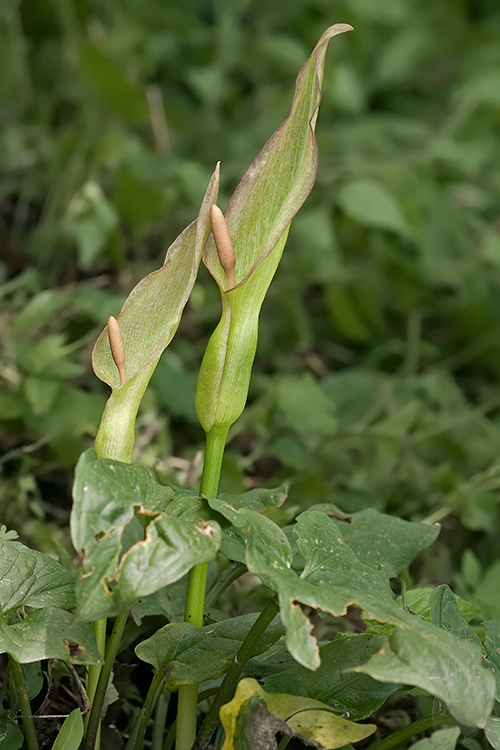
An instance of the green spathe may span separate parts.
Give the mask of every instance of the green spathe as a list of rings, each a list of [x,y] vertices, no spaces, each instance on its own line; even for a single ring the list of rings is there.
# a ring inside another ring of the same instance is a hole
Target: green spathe
[[[221,320],[209,343],[200,369],[196,399],[197,414],[205,431],[225,431],[240,416],[246,401],[251,371],[257,343],[259,314],[265,295],[277,268],[286,240],[291,221],[306,199],[313,185],[317,169],[317,150],[314,131],[321,95],[321,85],[326,52],[331,37],[352,29],[348,24],[338,24],[327,29],[299,74],[290,115],[263,148],[237,187],[227,207],[225,218],[234,245],[236,258],[235,286],[228,290],[226,275],[220,263],[213,235],[208,239],[203,260],[220,287],[223,308]]]
[[[117,319],[124,342],[126,382],[122,386],[118,370],[113,360],[106,327],[95,344],[92,359],[95,374],[112,388],[113,392],[107,404],[95,442],[95,449],[98,457],[111,457],[126,462],[130,461],[134,439],[134,422],[141,399],[161,355],[175,334],[196,277],[201,257],[210,229],[209,211],[211,205],[217,201],[219,178],[219,165],[213,174],[203,200],[197,220],[193,221],[179,236],[169,248],[163,266],[140,281],[127,298]]]

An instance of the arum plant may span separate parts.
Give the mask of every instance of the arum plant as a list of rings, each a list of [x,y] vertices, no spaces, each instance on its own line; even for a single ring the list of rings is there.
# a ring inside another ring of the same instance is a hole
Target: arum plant
[[[205,194],[197,220],[191,223],[168,249],[163,266],[140,281],[126,300],[117,319],[110,316],[107,327],[100,335],[93,350],[92,363],[96,375],[110,386],[112,391],[106,406],[95,441],[95,453],[100,458],[107,458],[129,463],[132,457],[135,421],[139,406],[147,386],[162,353],[173,338],[196,277],[203,249],[210,229],[209,216],[210,206],[217,200],[219,181],[219,166],[217,166]],[[98,721],[113,663],[127,617],[126,611],[116,621],[110,646],[102,675],[100,665],[90,666],[87,690],[89,699],[92,703],[99,688],[94,710],[88,715],[87,744],[92,748],[98,733]],[[101,618],[93,623],[97,644],[103,654],[106,649],[106,618]]]
[[[261,307],[282,255],[292,220],[312,189],[318,166],[318,156],[314,133],[319,107],[325,58],[329,40],[335,36],[352,29],[348,24],[337,24],[325,31],[297,78],[295,94],[289,116],[266,144],[247,171],[230,200],[224,216],[216,205],[211,210],[212,233],[204,252],[203,261],[219,286],[222,302],[222,317],[208,344],[199,373],[196,397],[196,408],[200,422],[206,433],[206,453],[200,494],[216,497],[225,443],[230,426],[238,419],[245,406],[258,337],[258,324]],[[197,701],[197,686],[188,686],[180,690],[180,719],[178,725],[177,750],[188,750],[193,743]],[[193,569],[189,577],[184,620],[198,625],[202,624],[207,569],[205,565]]]
[[[260,309],[279,262],[291,222],[312,187],[318,163],[314,134],[328,40],[351,27],[340,25],[327,29],[300,73],[289,117],[270,139],[241,181],[224,214],[217,206],[219,169],[212,176],[197,218],[169,248],[163,267],[141,281],[98,339],[93,355],[94,372],[112,388],[94,446],[83,454],[76,466],[70,536],[82,562],[77,575],[49,557],[14,541],[16,534],[0,528],[0,651],[9,654],[13,697],[22,712],[26,747],[38,750],[38,740],[24,665],[49,658],[66,662],[80,685],[74,666],[88,665],[87,697],[92,705],[84,724],[79,708],[69,714],[51,750],[94,750],[99,747],[100,721],[112,696],[111,674],[130,610],[137,623],[146,613],[167,616],[168,623],[145,639],[135,631],[135,655],[154,669],[147,697],[128,727],[126,750],[143,750],[154,707],[153,749],[184,750],[207,750],[217,729],[216,750],[275,748],[278,733],[282,749],[293,736],[324,750],[335,750],[368,738],[378,729],[374,723],[361,723],[377,712],[395,692],[416,688],[439,701],[439,709],[370,746],[374,750],[386,750],[433,726],[451,724],[433,735],[429,745],[455,748],[461,725],[479,728],[494,747],[498,747],[498,717],[490,714],[500,705],[500,619],[488,619],[480,630],[469,624],[484,615],[480,608],[456,597],[448,586],[410,590],[398,601],[390,584],[438,536],[438,525],[406,521],[368,509],[349,514],[329,503],[307,509],[284,530],[266,514],[286,501],[287,488],[257,489],[234,496],[217,493],[227,431],[244,409],[256,347]],[[162,352],[173,337],[202,258],[221,289],[222,318],[210,340],[199,373],[196,408],[207,439],[200,493],[160,485],[144,467],[131,465],[135,420],[140,401]],[[268,603],[262,611],[204,622],[207,564],[213,565],[216,582],[208,594],[211,605],[244,570],[260,580]],[[308,612],[317,610],[341,621],[351,607],[357,608],[365,632],[339,632],[333,641],[318,642]],[[12,718],[0,713],[0,737],[18,749],[24,740]],[[200,698],[212,700],[199,730],[196,722]],[[166,728],[171,696],[178,693],[177,719]],[[106,620],[116,617],[111,635],[106,641]]]

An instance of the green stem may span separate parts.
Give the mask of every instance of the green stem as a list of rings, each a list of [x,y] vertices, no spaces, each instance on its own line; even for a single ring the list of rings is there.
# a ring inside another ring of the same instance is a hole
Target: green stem
[[[89,666],[87,684],[87,695],[90,703],[92,706],[100,674],[102,668],[102,664],[94,664]],[[104,619],[96,620],[93,624],[93,628],[99,652],[104,656],[106,647],[106,634],[107,618],[102,618]],[[85,720],[85,725],[87,728],[90,717],[90,713],[87,713]]]
[[[198,696],[198,685],[184,685],[179,688],[176,739],[176,750],[191,750],[196,736],[196,731]],[[228,428],[210,430],[206,435],[206,449],[200,490],[200,494],[217,497],[221,469]],[[208,566],[206,562],[192,568],[188,577],[184,621],[201,626],[203,622],[204,606],[207,572]]]
[[[149,721],[157,700],[163,687],[163,683],[165,678],[165,674],[163,670],[159,670],[154,676],[141,711],[141,717],[138,730],[135,741],[134,750],[142,750],[146,731]]]
[[[237,685],[247,661],[255,655],[259,641],[267,628],[279,612],[279,605],[273,598],[261,613],[248,633],[226,674],[205,718],[198,734],[193,750],[206,750],[219,721],[219,709],[232,699]]]
[[[441,711],[421,717],[410,724],[396,731],[387,737],[369,746],[368,750],[388,750],[398,744],[413,737],[418,734],[431,728],[444,724],[457,724],[457,721],[446,711]]]
[[[164,689],[159,696],[156,708],[153,726],[151,750],[162,750],[165,727],[169,703],[170,693]]]
[[[14,659],[13,657],[9,656],[10,671],[12,676],[23,721],[24,733],[28,750],[38,750],[38,744],[27,687],[23,670],[21,664]]]
[[[96,743],[100,726],[100,721],[106,694],[112,670],[121,639],[128,617],[128,611],[121,614],[116,618],[112,632],[107,643],[105,657],[105,663],[102,667],[97,684],[90,714],[83,746],[83,750],[94,750]]]
[[[281,739],[278,745],[278,750],[285,750],[292,738],[291,735],[284,735]]]

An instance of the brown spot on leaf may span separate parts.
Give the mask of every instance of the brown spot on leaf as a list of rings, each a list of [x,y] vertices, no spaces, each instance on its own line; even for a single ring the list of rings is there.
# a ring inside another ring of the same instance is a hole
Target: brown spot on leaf
[[[69,641],[66,644],[69,655],[71,659],[76,659],[82,654],[82,648],[77,642]]]

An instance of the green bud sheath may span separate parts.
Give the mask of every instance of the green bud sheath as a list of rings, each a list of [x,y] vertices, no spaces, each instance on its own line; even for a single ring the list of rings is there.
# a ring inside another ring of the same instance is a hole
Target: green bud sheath
[[[210,208],[217,199],[219,179],[219,166],[217,165],[205,194],[197,220],[191,223],[168,249],[163,266],[140,281],[127,298],[117,319],[118,334],[123,339],[124,359],[124,372],[122,378],[112,352],[107,328],[101,333],[94,348],[92,359],[95,374],[112,387],[112,394],[107,403],[95,441],[95,451],[100,458],[108,457],[130,463],[134,442],[134,430],[135,420],[141,400],[161,354],[171,341],[178,327],[182,313],[195,281],[201,257],[210,229]]]
[[[196,399],[196,409],[201,423],[206,432],[227,430],[240,415],[246,402],[250,377],[257,343],[259,314],[264,299],[281,257],[292,219],[304,202],[313,186],[317,170],[317,150],[314,131],[321,95],[321,86],[326,52],[330,38],[351,29],[350,25],[340,24],[331,27],[324,33],[298,76],[290,115],[263,148],[237,187],[228,205],[225,218],[234,248],[236,262],[234,287],[228,291],[226,274],[220,261],[213,235],[209,237],[203,257],[205,264],[219,285],[222,299],[222,318],[208,344],[199,374]]]

